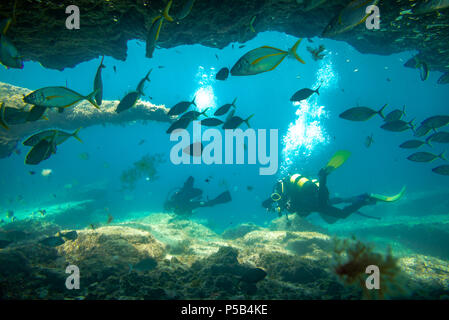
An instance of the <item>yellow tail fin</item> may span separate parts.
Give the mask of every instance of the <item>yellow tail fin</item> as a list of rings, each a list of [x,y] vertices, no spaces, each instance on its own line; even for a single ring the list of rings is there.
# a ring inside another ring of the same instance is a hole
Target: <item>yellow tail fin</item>
[[[370,194],[370,197],[380,201],[389,202],[393,202],[399,200],[403,195],[405,193],[406,187],[404,186],[398,194],[392,196],[388,196],[377,194]]]
[[[5,121],[4,120],[4,116],[5,104],[3,101],[0,106],[0,125],[7,130],[9,130],[9,128]]]
[[[289,51],[289,53],[293,55],[297,60],[303,64],[305,64],[304,60],[300,59],[302,58],[298,56],[297,52],[296,52],[298,47],[302,40],[302,38],[300,38]]]
[[[81,127],[77,129],[72,133],[72,136],[80,142],[83,143],[83,142],[79,137],[78,135],[79,131],[83,128]]]
[[[173,2],[173,0],[170,0],[165,8],[163,12],[164,18],[168,21],[172,22],[175,20],[169,15],[169,11]]]

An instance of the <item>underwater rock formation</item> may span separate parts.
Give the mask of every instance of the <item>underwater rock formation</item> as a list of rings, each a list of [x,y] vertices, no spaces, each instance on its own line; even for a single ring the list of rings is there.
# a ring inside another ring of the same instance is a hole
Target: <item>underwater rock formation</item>
[[[60,70],[103,55],[111,56],[120,60],[125,60],[127,55],[127,41],[133,39],[145,40],[153,20],[164,9],[166,2],[162,0],[149,1],[115,0],[106,1],[90,0],[81,0],[76,3],[81,12],[80,30],[67,30],[64,23],[68,16],[65,12],[65,5],[59,1],[47,1],[0,1],[0,13],[2,17],[13,17],[14,2],[16,6],[14,16],[15,22],[8,31],[8,35],[26,60],[39,61],[46,67]],[[212,1],[197,0],[188,16],[180,22],[164,23],[158,42],[159,47],[168,48],[188,44],[200,44],[211,47],[222,48],[233,42],[245,42],[255,37],[258,32],[271,31],[279,31],[298,37],[309,37],[320,36],[327,25],[348,2],[344,0],[325,1],[307,0],[286,0],[280,1],[264,0]],[[388,54],[410,50],[419,50],[419,58],[426,61],[431,70],[447,71],[449,67],[449,16],[446,7],[441,15],[434,12],[422,15],[414,15],[407,11],[412,9],[413,2],[405,0],[379,2],[381,22],[379,30],[368,30],[363,24],[334,38],[345,41],[363,53]],[[170,13],[178,13],[184,1],[174,1]]]
[[[49,247],[35,242],[41,238],[54,235],[58,231],[65,232],[43,218],[39,221],[18,221],[1,226],[0,240],[11,236],[13,232],[27,232],[30,237],[18,239],[0,251],[0,299],[261,299],[362,299],[362,289],[348,286],[338,279],[332,267],[338,262],[334,260],[330,237],[322,233],[307,231],[270,230],[262,227],[233,240],[225,239],[203,225],[193,221],[178,219],[168,214],[152,214],[142,218],[92,229],[78,229],[76,238],[56,247]],[[403,284],[407,291],[394,297],[431,298],[446,298],[449,287],[449,271],[446,261],[431,257],[415,254],[400,258],[397,264],[407,277]],[[80,269],[81,277],[80,290],[67,290],[65,286],[65,268],[70,264],[76,264]],[[302,253],[301,247],[310,248]]]
[[[84,128],[95,125],[118,124],[141,120],[146,120],[166,122],[172,121],[167,114],[168,110],[163,106],[157,106],[145,101],[138,101],[134,107],[126,112],[116,114],[115,109],[119,101],[103,101],[100,111],[96,109],[85,100],[74,107],[67,108],[62,114],[54,110],[47,110],[46,113],[48,120],[40,120],[33,122],[27,122],[23,124],[13,125],[7,130],[0,128],[0,158],[8,157],[13,151],[21,140],[34,133],[49,128],[57,128],[63,130],[74,130],[80,127]],[[22,101],[23,95],[29,94],[30,90],[14,86],[0,82],[0,90],[1,102],[5,102],[5,107],[17,108],[19,109],[31,107]]]

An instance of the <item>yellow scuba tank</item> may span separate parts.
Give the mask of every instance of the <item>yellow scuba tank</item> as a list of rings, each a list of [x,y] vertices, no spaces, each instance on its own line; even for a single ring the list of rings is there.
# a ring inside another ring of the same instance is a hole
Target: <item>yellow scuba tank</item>
[[[290,184],[297,188],[301,189],[302,188],[308,183],[312,183],[319,187],[319,183],[318,180],[315,179],[311,180],[299,174],[295,174],[291,176],[289,180]]]

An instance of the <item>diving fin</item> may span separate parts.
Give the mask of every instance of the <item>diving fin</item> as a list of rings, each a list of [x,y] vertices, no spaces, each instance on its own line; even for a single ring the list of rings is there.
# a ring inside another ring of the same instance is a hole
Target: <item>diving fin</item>
[[[223,204],[232,201],[231,195],[229,191],[225,191],[216,197],[216,198],[209,201],[205,203],[205,206],[212,206],[220,204]]]
[[[345,163],[351,154],[349,151],[343,150],[339,150],[341,151],[337,151],[329,161],[325,168],[326,172],[329,173],[338,168],[344,163]]]
[[[399,200],[403,195],[405,193],[406,187],[404,186],[398,194],[392,196],[388,196],[377,194],[370,194],[370,198],[377,199],[375,200],[386,202],[393,202]]]

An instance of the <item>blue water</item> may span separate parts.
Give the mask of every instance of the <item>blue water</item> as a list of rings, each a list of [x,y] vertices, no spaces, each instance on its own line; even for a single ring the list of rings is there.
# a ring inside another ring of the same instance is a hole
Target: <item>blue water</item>
[[[448,86],[437,85],[440,72],[431,72],[428,81],[421,82],[418,71],[402,65],[417,52],[404,52],[387,56],[361,54],[346,43],[315,38],[311,44],[304,38],[297,53],[306,61],[305,65],[288,58],[274,71],[250,77],[230,77],[225,81],[216,81],[213,76],[222,67],[230,67],[247,51],[263,45],[268,45],[287,50],[297,39],[278,32],[266,32],[247,42],[242,49],[230,45],[221,50],[196,45],[156,50],[153,59],[145,59],[145,43],[134,41],[128,42],[128,55],[126,61],[119,61],[105,56],[103,70],[104,100],[118,100],[135,87],[151,67],[151,83],[146,83],[144,100],[169,107],[183,100],[191,100],[196,94],[200,110],[209,107],[213,110],[237,97],[237,113],[244,118],[252,114],[251,126],[256,129],[279,129],[279,173],[272,176],[259,176],[259,165],[172,165],[169,159],[170,148],[174,145],[165,132],[170,124],[156,122],[130,123],[125,126],[96,126],[83,129],[79,134],[84,143],[71,139],[59,147],[55,155],[36,166],[25,166],[24,158],[28,149],[20,146],[21,154],[0,160],[1,171],[0,202],[3,209],[19,210],[58,203],[87,186],[96,184],[104,192],[96,196],[99,208],[106,206],[117,219],[125,219],[136,212],[143,215],[162,211],[164,199],[169,191],[181,185],[190,174],[196,178],[195,185],[211,198],[228,189],[232,193],[233,202],[211,208],[202,208],[193,216],[218,231],[242,222],[267,223],[277,216],[267,213],[260,203],[270,195],[274,182],[293,166],[298,172],[314,177],[336,150],[345,149],[351,151],[352,157],[329,177],[328,186],[332,195],[349,196],[367,192],[395,194],[406,184],[408,194],[437,191],[448,188],[448,177],[435,174],[430,170],[443,162],[439,159],[430,164],[419,164],[408,161],[405,157],[414,152],[398,148],[399,144],[413,137],[411,132],[393,133],[379,129],[383,119],[377,117],[362,123],[346,121],[337,117],[341,112],[358,104],[378,110],[388,102],[387,112],[407,105],[407,118],[419,122],[432,115],[447,114]],[[92,91],[93,79],[101,57],[62,71],[49,70],[34,62],[26,62],[23,70],[0,70],[0,81],[34,90],[46,86],[66,86],[86,95]],[[122,190],[120,174],[144,155],[163,153],[167,161],[158,167],[157,181],[139,180],[134,190]],[[319,97],[315,95],[304,105],[293,105],[289,100],[292,94],[303,87],[314,88],[323,82]],[[314,62],[305,46],[316,47],[322,43],[328,51],[325,60]],[[290,127],[296,123],[304,123],[291,130],[299,134],[290,140],[285,138]],[[369,149],[364,146],[365,137],[373,133],[374,143]],[[437,145],[430,151],[437,154],[445,150],[443,145]],[[44,177],[40,173],[42,169],[52,169],[52,176]],[[386,204],[378,204],[377,216],[382,216]],[[315,214],[309,218],[317,224],[324,224]],[[89,160],[82,160],[79,155],[88,152]],[[291,148],[285,149],[284,143],[287,139]],[[255,190],[249,191],[246,186],[252,186]],[[38,173],[29,175],[30,169]],[[358,217],[348,217],[356,222]],[[138,145],[143,138],[146,143]],[[204,180],[211,176],[210,183]]]

